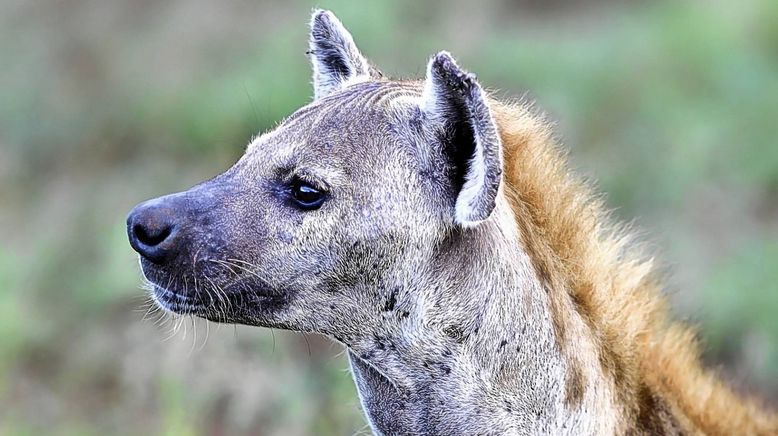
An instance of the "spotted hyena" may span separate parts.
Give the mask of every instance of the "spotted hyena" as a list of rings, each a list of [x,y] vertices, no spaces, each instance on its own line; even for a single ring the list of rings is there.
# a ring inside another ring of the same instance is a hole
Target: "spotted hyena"
[[[658,285],[649,263],[626,254],[621,238],[608,231],[599,207],[583,185],[571,178],[543,120],[518,105],[508,105],[489,98],[473,75],[462,70],[446,51],[431,57],[423,81],[395,81],[386,78],[366,60],[340,22],[328,11],[315,11],[311,21],[310,49],[315,99],[250,144],[242,158],[222,174],[188,190],[144,202],[130,212],[127,223],[130,244],[138,253],[155,302],[165,310],[215,321],[319,333],[333,338],[345,346],[363,407],[375,434],[582,434],[768,431],[777,429],[774,419],[735,397],[698,364],[690,334],[677,325],[664,322]]]

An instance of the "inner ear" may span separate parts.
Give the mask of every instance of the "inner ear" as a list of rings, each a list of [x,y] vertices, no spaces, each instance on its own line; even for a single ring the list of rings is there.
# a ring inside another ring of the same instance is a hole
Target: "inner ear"
[[[444,131],[442,141],[444,149],[444,153],[451,171],[451,176],[452,184],[456,193],[460,192],[464,186],[466,179],[475,151],[475,136],[472,127],[468,121],[468,112],[464,104],[456,104],[449,114],[449,118],[447,122],[448,126]]]
[[[311,20],[311,29],[309,45],[309,53],[313,69],[313,80],[315,99],[322,98],[352,83],[368,80],[372,77],[380,77],[380,72],[372,67],[358,49],[351,35],[332,12],[322,10],[315,10]]]

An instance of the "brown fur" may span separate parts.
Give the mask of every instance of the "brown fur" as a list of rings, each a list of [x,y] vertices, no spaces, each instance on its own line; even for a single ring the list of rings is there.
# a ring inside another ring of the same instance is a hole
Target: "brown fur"
[[[568,403],[578,403],[584,375],[578,368],[573,336],[567,331],[572,317],[581,316],[600,354],[598,358],[604,373],[612,384],[621,411],[619,422],[624,433],[754,434],[759,435],[778,434],[778,417],[761,409],[756,400],[738,397],[711,372],[702,368],[694,334],[687,328],[669,319],[661,283],[651,260],[643,258],[623,229],[610,224],[601,200],[587,185],[571,175],[564,155],[554,142],[547,124],[522,105],[508,105],[494,101],[491,107],[503,140],[505,163],[505,192],[511,202],[524,242],[539,276],[545,283],[550,297],[557,334],[573,368],[568,385]]]

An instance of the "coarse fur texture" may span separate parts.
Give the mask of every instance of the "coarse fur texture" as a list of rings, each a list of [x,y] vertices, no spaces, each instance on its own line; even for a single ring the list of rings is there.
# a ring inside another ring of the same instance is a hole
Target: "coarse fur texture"
[[[554,142],[548,123],[531,113],[526,106],[492,101],[492,108],[502,137],[506,162],[505,178],[507,195],[538,274],[549,283],[548,289],[559,330],[564,330],[570,307],[583,316],[599,350],[599,359],[606,375],[613,381],[618,401],[623,407],[624,423],[640,423],[648,433],[654,434],[666,427],[665,420],[674,418],[682,432],[709,434],[778,434],[778,417],[765,411],[756,400],[739,397],[710,371],[701,366],[697,342],[691,329],[669,319],[661,281],[652,262],[634,245],[628,232],[610,222],[601,200],[585,183],[571,174],[563,153]],[[561,345],[574,353],[575,344],[568,341]],[[666,410],[656,409],[663,403]]]
[[[610,223],[600,199],[570,172],[545,120],[522,104],[506,104],[494,99],[444,51],[431,58],[424,82],[388,80],[369,64],[341,23],[328,11],[315,11],[311,21],[310,51],[315,99],[271,130],[253,140],[243,157],[228,171],[189,190],[145,202],[129,213],[128,233],[156,302],[168,311],[199,316],[211,320],[326,334],[346,347],[360,399],[373,431],[378,435],[461,434],[778,434],[778,418],[760,408],[757,401],[736,396],[726,385],[702,367],[692,331],[669,319],[659,274],[624,230]]]

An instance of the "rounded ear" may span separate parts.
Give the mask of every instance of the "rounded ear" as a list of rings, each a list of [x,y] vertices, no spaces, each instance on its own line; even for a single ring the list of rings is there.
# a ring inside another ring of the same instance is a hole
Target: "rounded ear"
[[[358,49],[351,35],[332,12],[324,10],[315,10],[312,15],[310,27],[309,53],[313,69],[313,82],[315,99],[319,99],[345,87],[351,83],[366,81],[373,77],[380,77],[381,73],[372,67]]]
[[[454,212],[454,222],[466,227],[475,226],[489,217],[495,207],[497,194],[501,183],[503,159],[501,139],[488,105],[486,96],[475,76],[462,70],[448,52],[440,52],[429,61],[422,99],[421,108],[428,122],[432,124],[435,131],[443,133],[445,151],[455,167],[453,173],[463,175],[454,181],[458,191]]]

